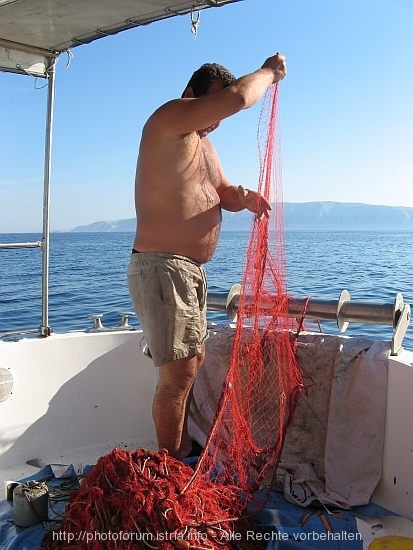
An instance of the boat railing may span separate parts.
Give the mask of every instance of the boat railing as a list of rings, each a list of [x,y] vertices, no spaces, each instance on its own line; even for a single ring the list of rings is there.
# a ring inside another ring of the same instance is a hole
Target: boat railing
[[[393,333],[391,345],[391,355],[397,355],[403,350],[402,343],[410,322],[411,312],[410,305],[405,303],[401,293],[397,293],[393,303],[376,303],[364,301],[352,301],[348,290],[343,290],[338,300],[315,299],[310,297],[300,298],[288,296],[288,317],[310,319],[320,321],[335,321],[340,332],[344,332],[348,327],[350,323],[360,323],[384,325],[389,325],[393,327]],[[225,311],[230,321],[235,322],[240,301],[241,285],[235,283],[228,292],[208,292],[207,309],[214,311]],[[263,304],[264,313],[270,314],[275,308],[277,297],[268,295]],[[244,302],[246,306],[254,307],[254,297],[245,295]]]
[[[338,300],[322,299],[307,297],[301,297],[287,296],[287,315],[292,318],[321,321],[335,321],[340,332],[345,332],[350,323],[389,325],[394,329],[391,344],[391,355],[399,355],[403,350],[402,343],[410,322],[411,312],[410,304],[405,304],[401,293],[397,293],[392,303],[379,303],[363,301],[352,301],[348,291],[343,289]],[[241,290],[241,285],[235,283],[228,292],[208,292],[207,299],[207,310],[212,311],[219,311],[226,312],[229,321],[233,323],[237,322],[237,315],[240,302]],[[105,326],[102,322],[103,314],[97,313],[91,314],[92,326],[84,330],[88,333],[121,331],[130,330],[135,330],[133,326],[129,324],[129,318],[135,315],[134,311],[120,312],[120,322],[118,326]],[[45,332],[40,327],[31,329],[5,332],[0,332],[0,338],[6,339],[13,336],[36,333],[42,336],[47,336],[51,334],[52,330]],[[277,302],[277,296],[267,295],[262,303],[262,314],[272,315],[276,308]],[[244,296],[244,304],[253,311],[255,302],[253,296]],[[36,243],[18,243],[18,247],[34,245]],[[12,248],[13,244],[6,247]]]
[[[55,92],[55,67],[58,56],[49,52],[49,65],[44,75],[38,75],[47,79],[48,94],[47,99],[44,164],[43,192],[42,241],[19,243],[6,243],[0,244],[0,249],[7,249],[42,248],[42,320],[39,328],[19,331],[19,334],[34,333],[38,332],[42,336],[49,336],[51,332],[51,328],[49,325],[49,260],[50,236],[50,195],[52,148],[52,138]],[[6,333],[0,333],[3,337]]]

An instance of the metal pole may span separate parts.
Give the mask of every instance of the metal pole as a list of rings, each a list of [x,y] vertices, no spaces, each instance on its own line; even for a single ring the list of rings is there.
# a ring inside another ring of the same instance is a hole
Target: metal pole
[[[55,65],[57,60],[57,56],[52,62],[47,72],[48,76],[48,91],[47,114],[45,142],[44,188],[43,193],[43,224],[42,247],[42,322],[40,328],[40,332],[42,336],[49,336],[51,332],[48,321],[49,281],[49,246],[50,236],[49,215],[50,193],[51,166],[52,137],[55,88]]]
[[[0,243],[0,249],[13,249],[32,248],[42,248],[43,245],[41,241],[34,241],[36,242],[16,243]]]
[[[339,327],[341,331],[345,331],[349,322],[390,325],[395,327],[404,306],[402,294],[398,293],[393,304],[364,302],[351,302],[348,291],[343,291],[339,300],[309,299],[305,314],[305,319],[314,319],[324,321],[337,321],[341,319],[344,326]],[[226,311],[231,321],[235,320],[239,302],[240,285],[234,285],[229,292],[209,292],[207,298],[207,306],[209,310]],[[288,303],[288,316],[297,317],[301,316],[308,298],[300,298],[289,296]],[[276,297],[268,296],[266,302],[263,302],[263,309],[269,316],[275,305]],[[246,295],[245,302],[247,306],[254,304],[254,298]]]
[[[288,316],[293,317],[300,317],[305,309],[305,319],[336,321],[340,332],[345,332],[350,322],[391,325],[393,329],[393,335],[391,349],[391,355],[397,355],[403,350],[402,342],[410,322],[411,315],[410,304],[404,304],[402,293],[397,293],[393,304],[389,304],[365,302],[352,302],[348,290],[343,290],[338,300],[328,300],[288,297]],[[230,322],[236,322],[241,288],[240,284],[234,284],[228,293],[216,292],[209,292],[207,298],[207,309],[217,311],[226,311]],[[271,315],[277,298],[273,296],[268,295],[263,303],[263,314]],[[254,305],[254,296],[245,296],[245,304],[247,308]]]

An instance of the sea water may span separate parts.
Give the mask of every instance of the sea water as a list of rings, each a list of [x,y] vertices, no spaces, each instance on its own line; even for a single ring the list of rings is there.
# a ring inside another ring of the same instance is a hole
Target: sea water
[[[350,291],[352,301],[393,304],[398,292],[402,293],[405,303],[413,304],[413,232],[286,231],[287,289],[289,294],[298,298],[311,297],[315,299],[338,300],[343,289]],[[49,324],[55,332],[92,328],[91,314],[103,314],[102,321],[106,327],[119,325],[121,312],[134,311],[128,292],[126,273],[133,241],[133,233],[69,233],[51,233],[49,280]],[[0,249],[0,332],[39,327],[41,323],[41,282],[42,250],[36,249]],[[210,291],[228,292],[232,284],[242,282],[249,232],[236,232],[222,231],[214,258],[205,265]],[[385,325],[351,324],[345,334],[385,340],[391,340],[394,328]],[[0,242],[33,242],[41,239],[40,234],[1,234]],[[209,311],[208,320],[218,323],[227,323],[226,313]],[[404,347],[413,351],[413,326],[410,326],[404,340]],[[338,333],[337,325],[333,322],[321,322],[323,332]],[[131,324],[137,328],[140,322],[132,316]]]

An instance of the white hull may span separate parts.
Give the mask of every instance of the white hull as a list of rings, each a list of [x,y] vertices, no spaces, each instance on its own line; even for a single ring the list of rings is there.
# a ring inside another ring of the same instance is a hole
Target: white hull
[[[142,334],[138,331],[120,331],[107,333],[69,333],[42,339],[25,338],[15,342],[0,342],[0,367],[11,373],[14,381],[12,394],[0,404],[0,488],[4,488],[4,481],[19,479],[38,469],[33,464],[40,466],[47,464],[73,464],[75,468],[95,463],[97,459],[115,447],[133,450],[137,448],[156,449],[155,436],[151,417],[151,403],[156,384],[156,370],[149,359],[140,351],[139,342]],[[413,352],[404,351],[398,356],[390,357],[388,373],[388,390],[382,479],[373,496],[373,501],[413,521],[413,433],[411,429],[413,414]]]

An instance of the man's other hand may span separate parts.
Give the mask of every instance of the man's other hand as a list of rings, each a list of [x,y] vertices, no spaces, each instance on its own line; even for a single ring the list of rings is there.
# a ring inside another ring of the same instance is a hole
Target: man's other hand
[[[257,215],[258,219],[269,218],[270,216],[271,206],[267,200],[255,191],[245,189],[242,185],[238,185],[238,192],[241,205],[245,208]]]

